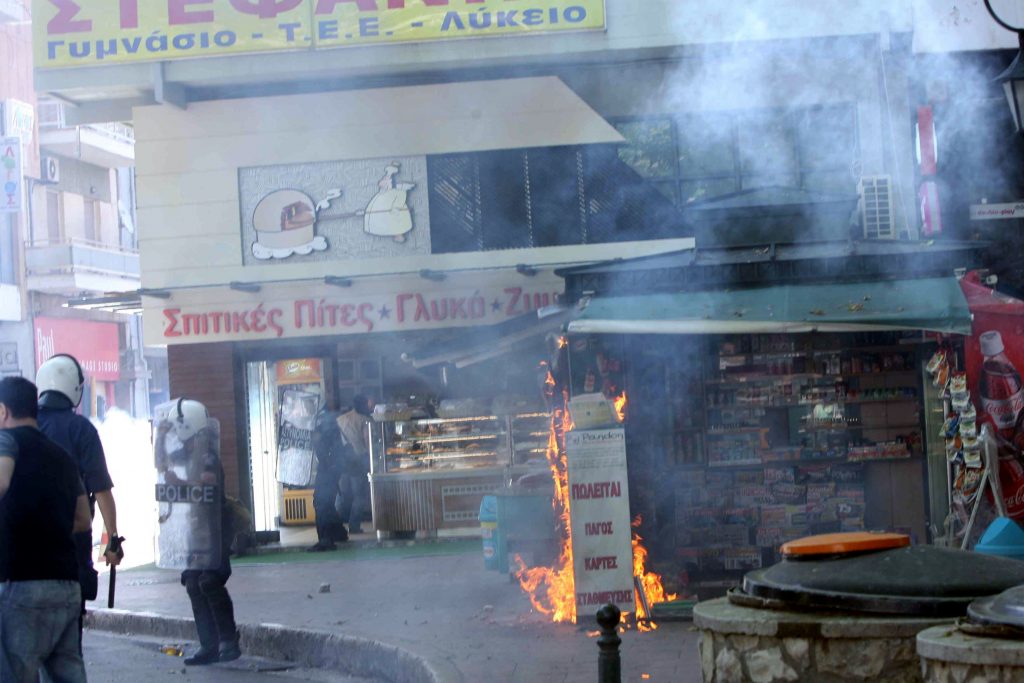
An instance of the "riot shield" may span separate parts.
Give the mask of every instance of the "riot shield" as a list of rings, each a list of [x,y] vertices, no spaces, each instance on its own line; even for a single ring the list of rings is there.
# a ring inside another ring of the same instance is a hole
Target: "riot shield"
[[[191,570],[217,569],[222,563],[222,541],[221,534],[223,477],[219,454],[220,438],[219,422],[212,418],[207,419],[207,426],[183,442],[174,428],[177,406],[177,400],[158,406],[154,412],[154,453],[157,472],[156,497],[158,503],[157,566],[163,568]]]

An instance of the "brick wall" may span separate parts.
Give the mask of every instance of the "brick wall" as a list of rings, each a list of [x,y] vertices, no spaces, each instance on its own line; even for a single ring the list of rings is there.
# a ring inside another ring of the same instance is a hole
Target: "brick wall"
[[[215,343],[183,346],[173,345],[168,347],[169,378],[171,396],[175,398],[183,396],[200,401],[205,405],[212,416],[219,420],[221,429],[221,458],[225,473],[225,487],[228,495],[238,497],[240,488],[240,469],[245,467],[244,462],[240,463],[240,447],[244,449],[245,437],[238,434],[237,407],[245,398],[240,394],[236,396],[235,366],[233,360],[233,345],[228,343]]]

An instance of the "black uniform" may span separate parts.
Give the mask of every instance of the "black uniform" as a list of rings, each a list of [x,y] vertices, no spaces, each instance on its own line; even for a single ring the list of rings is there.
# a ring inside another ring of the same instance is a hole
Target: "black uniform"
[[[226,583],[231,575],[230,550],[233,533],[230,514],[223,488],[224,477],[223,470],[217,462],[216,469],[220,494],[221,526],[221,560],[218,568],[202,570],[185,570],[181,576],[181,583],[185,587],[190,600],[202,650],[212,652],[238,646],[238,636],[231,597],[226,588]]]
[[[336,542],[348,541],[348,533],[344,526],[344,521],[334,504],[340,491],[338,483],[344,471],[346,452],[352,450],[338,426],[336,412],[323,411],[317,415],[312,440],[312,444],[317,460],[317,471],[314,486],[313,504],[315,512],[318,543],[311,550],[329,549]]]
[[[76,413],[68,400],[68,407],[59,409],[40,405],[38,416],[39,429],[51,440],[59,445],[72,456],[89,497],[91,509],[94,515],[95,493],[112,490],[113,484],[108,471],[103,448],[97,431],[88,419]],[[95,600],[98,592],[97,574],[93,566],[92,553],[92,530],[74,535],[79,568],[79,581],[82,588],[83,612],[86,600]]]

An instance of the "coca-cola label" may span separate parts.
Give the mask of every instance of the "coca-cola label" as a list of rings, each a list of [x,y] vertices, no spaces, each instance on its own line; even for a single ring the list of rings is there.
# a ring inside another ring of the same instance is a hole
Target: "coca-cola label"
[[[1017,391],[1009,397],[1004,399],[992,399],[981,396],[982,410],[991,417],[999,429],[1011,429],[1015,427],[1018,417],[1024,409],[1024,388]]]
[[[1024,467],[1016,457],[999,457],[999,477],[1007,515],[1011,518],[1017,520],[1024,518]]]

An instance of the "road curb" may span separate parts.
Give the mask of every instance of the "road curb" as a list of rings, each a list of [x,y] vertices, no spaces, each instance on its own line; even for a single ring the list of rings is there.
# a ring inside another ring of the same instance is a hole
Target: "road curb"
[[[305,667],[325,669],[349,675],[381,679],[395,683],[462,683],[463,677],[449,662],[429,660],[399,647],[369,639],[315,630],[295,628],[277,624],[239,624],[243,652],[253,655],[297,664]],[[89,610],[85,625],[92,629],[124,635],[135,635],[176,640],[196,640],[197,636],[193,620],[152,613],[111,609]]]

